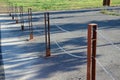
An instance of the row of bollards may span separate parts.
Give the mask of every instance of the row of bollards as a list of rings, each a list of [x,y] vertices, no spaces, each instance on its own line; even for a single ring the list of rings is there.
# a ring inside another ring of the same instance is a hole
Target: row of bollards
[[[20,21],[21,25],[21,29],[23,32],[25,28],[24,23],[25,25],[24,19],[24,15],[23,11],[24,13],[23,6],[17,7],[16,4],[13,8],[13,5],[10,5],[9,11],[9,15],[13,18],[12,19],[16,21],[16,23],[17,25]],[[50,48],[50,25],[49,12],[45,12],[44,14],[44,18],[45,30],[45,39],[46,53],[46,57],[49,57],[51,55]],[[33,23],[32,18],[32,9],[30,8],[28,8],[28,20],[29,34],[29,40],[32,40],[33,38],[33,26],[32,21]],[[20,17],[20,19],[17,18]]]
[[[97,29],[98,25],[96,24],[89,24],[88,27],[88,43],[87,47],[88,45],[87,50],[87,78],[85,79],[90,80],[96,80],[96,52],[97,38]],[[44,18],[45,22],[44,20],[45,24],[45,39],[46,43],[45,41],[46,45],[46,57],[47,57],[51,56],[50,47],[50,26],[49,13],[47,12],[48,13],[44,13]]]
[[[97,28],[97,24],[89,24],[88,27],[88,41],[87,56],[87,80],[96,80],[96,51],[97,35],[97,30],[96,32]],[[51,47],[50,34],[50,21],[49,12],[45,12],[44,15],[45,32],[45,39],[46,53],[46,57],[47,57],[51,56],[51,49],[50,45]],[[24,19],[23,10],[23,6],[21,6],[20,5],[19,10],[17,6],[15,6],[14,10],[12,5],[10,8],[11,8],[11,12],[8,14],[13,17],[11,18],[16,20],[16,23],[20,22],[18,20],[18,12],[20,13],[21,29],[23,31],[25,26],[24,25]],[[32,16],[32,9],[30,8],[28,8],[28,18],[29,28],[30,36],[29,40],[32,40],[33,38],[33,31]],[[14,11],[16,12],[13,12]]]
[[[21,23],[21,29],[23,32],[24,28],[24,12],[23,14],[24,11],[23,6],[19,6],[19,8],[17,5],[9,4],[9,15],[13,18],[11,19],[16,21],[16,24]],[[33,38],[33,30],[32,17],[32,9],[30,8],[28,8],[28,25],[29,23],[28,27],[29,25],[29,30],[30,36],[29,40],[32,40]]]
[[[18,22],[18,18],[20,15],[19,16],[20,11],[20,7],[17,6],[17,4],[13,5],[12,3],[9,3],[9,14],[12,18],[12,19],[16,21],[17,24]]]

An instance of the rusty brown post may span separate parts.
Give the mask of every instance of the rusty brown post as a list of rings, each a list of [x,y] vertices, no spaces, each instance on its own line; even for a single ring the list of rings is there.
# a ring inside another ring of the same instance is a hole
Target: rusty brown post
[[[23,16],[24,18],[23,11],[23,6],[20,6],[20,14],[21,26],[21,30],[24,30],[24,19]]]
[[[50,24],[49,13],[47,13],[48,18],[47,16],[48,24],[48,55],[46,56],[50,56]]]
[[[92,29],[90,25],[88,25],[88,41],[87,54],[87,80],[91,80],[91,56],[92,52],[91,54],[92,50],[91,52],[92,46],[91,47],[92,42],[91,44],[92,31],[91,32]]]
[[[7,7],[9,7],[8,11],[9,9],[9,16],[11,16],[11,4],[10,1],[8,5],[10,5]]]
[[[15,8],[15,16],[16,24],[18,24],[18,7],[16,3]]]
[[[50,47],[50,27],[49,14],[47,11],[45,14],[44,12],[44,16],[45,28],[45,38],[46,50],[46,57],[47,57],[51,56]]]
[[[11,12],[12,20],[14,20],[14,12],[15,14],[14,10],[14,6],[12,2],[11,7]]]
[[[107,3],[108,6],[110,6],[111,0],[108,0]]]
[[[103,6],[106,6],[106,0],[103,0]]]
[[[93,25],[93,29],[92,33],[93,31],[92,36],[92,80],[96,80],[96,51],[97,37],[97,30],[96,32],[97,28],[97,24],[91,24],[92,27]]]
[[[103,0],[103,6],[110,6],[111,0]]]
[[[28,15],[29,27],[30,35],[30,39],[29,40],[33,39],[33,30],[32,17],[32,9],[30,8],[28,8]]]
[[[48,50],[47,41],[48,41],[47,36],[47,22],[45,21],[47,21],[46,17],[47,17],[46,13],[44,13],[44,17],[45,29],[45,40],[46,52],[46,57],[47,55],[47,48]]]
[[[96,32],[97,28],[97,24],[89,24],[88,27],[88,41],[87,54],[87,80],[96,80],[96,50],[97,36],[97,30]]]

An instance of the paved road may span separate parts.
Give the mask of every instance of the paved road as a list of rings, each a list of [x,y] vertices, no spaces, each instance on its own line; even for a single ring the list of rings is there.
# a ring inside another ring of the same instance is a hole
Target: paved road
[[[44,24],[43,13],[34,13],[33,19],[34,31],[34,40],[28,41],[25,39],[29,39],[28,23],[25,24],[25,31],[21,31],[20,24],[15,24],[15,21],[10,19],[12,18],[7,15],[8,14],[0,15],[0,20],[2,23],[2,30],[1,28],[2,34],[2,52],[5,70],[5,72],[6,80],[86,80],[86,62],[87,40],[87,25],[90,23],[95,23],[99,25],[98,30],[99,36],[98,34],[97,55],[97,80],[120,80],[119,73],[120,75],[120,70],[119,72],[120,66],[119,59],[120,53],[119,55],[120,49],[119,51],[120,43],[120,17],[118,16],[104,15],[100,13],[99,9],[86,9],[88,10],[70,11],[64,11],[52,12],[50,13],[51,33],[51,49],[52,57],[48,58],[45,58],[45,53],[44,32]],[[26,18],[25,17],[27,23],[27,16]],[[114,43],[115,45],[112,44]]]

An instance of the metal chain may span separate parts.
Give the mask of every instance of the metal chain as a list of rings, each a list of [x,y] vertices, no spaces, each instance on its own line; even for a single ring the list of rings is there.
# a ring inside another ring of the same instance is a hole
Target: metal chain
[[[100,33],[98,29],[97,31],[98,35],[100,35],[103,39],[107,41],[115,48],[119,50],[120,50],[120,47],[119,47],[113,43],[110,39],[106,38],[101,32]]]

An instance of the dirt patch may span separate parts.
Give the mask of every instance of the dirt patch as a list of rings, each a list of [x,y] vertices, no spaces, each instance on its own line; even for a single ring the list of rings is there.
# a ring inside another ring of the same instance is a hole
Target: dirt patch
[[[3,13],[7,13],[8,12],[8,8],[9,8],[7,4],[4,2],[0,2],[0,14]]]

